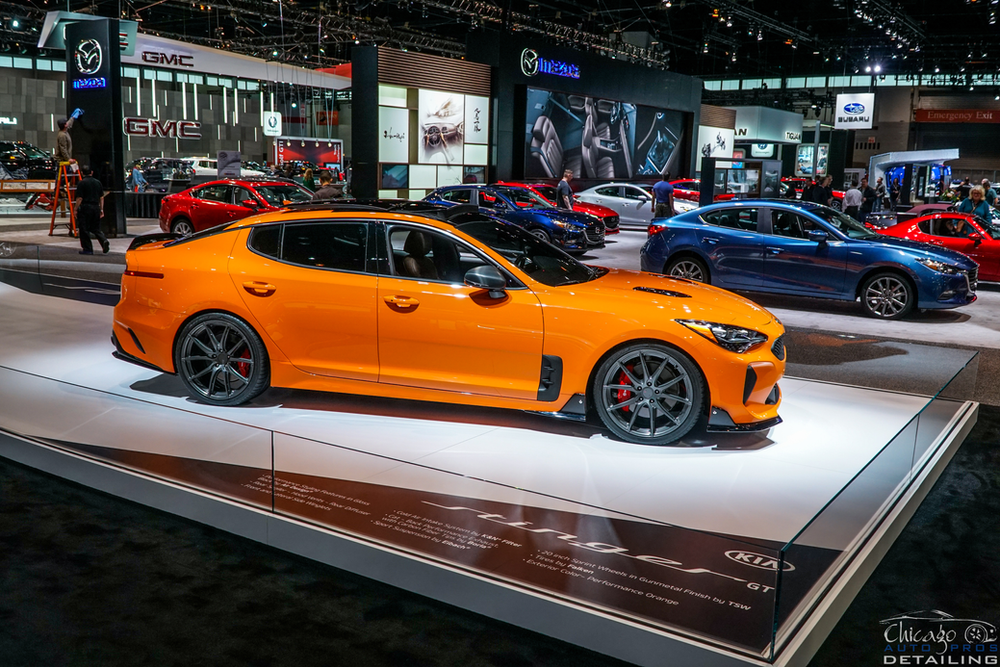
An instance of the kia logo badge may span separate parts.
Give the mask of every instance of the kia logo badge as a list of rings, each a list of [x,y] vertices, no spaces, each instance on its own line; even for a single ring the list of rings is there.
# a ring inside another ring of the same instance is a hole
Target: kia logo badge
[[[74,53],[74,61],[77,69],[81,74],[88,75],[96,73],[101,68],[102,62],[102,50],[100,45],[95,39],[87,39],[80,42],[77,46]]]
[[[733,561],[757,568],[772,571],[778,571],[779,567],[779,562],[775,557],[739,550],[734,550],[725,552],[726,557]],[[790,563],[786,561],[781,563],[782,571],[789,572],[795,570],[795,567]]]
[[[844,110],[845,114],[852,115],[862,115],[865,111],[865,105],[855,102],[844,105]]]
[[[539,59],[538,53],[531,49],[523,49],[520,60],[522,72],[527,76],[534,76],[538,73]]]

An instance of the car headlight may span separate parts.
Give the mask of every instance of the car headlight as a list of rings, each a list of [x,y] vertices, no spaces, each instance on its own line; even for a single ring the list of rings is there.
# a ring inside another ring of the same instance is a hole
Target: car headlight
[[[917,261],[933,271],[946,274],[954,274],[963,273],[962,269],[944,263],[930,258],[918,258]]]
[[[566,229],[572,231],[580,231],[582,228],[577,223],[561,221],[554,221],[554,223],[562,229]]]
[[[678,319],[677,322],[688,328],[709,340],[730,351],[741,354],[767,341],[767,335],[754,330],[732,325],[696,320],[684,320]]]

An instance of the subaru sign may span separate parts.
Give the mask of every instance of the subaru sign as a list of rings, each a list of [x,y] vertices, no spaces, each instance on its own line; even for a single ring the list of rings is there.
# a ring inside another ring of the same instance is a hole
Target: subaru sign
[[[859,94],[838,94],[836,104],[835,129],[871,129],[873,125],[874,93],[863,93]]]

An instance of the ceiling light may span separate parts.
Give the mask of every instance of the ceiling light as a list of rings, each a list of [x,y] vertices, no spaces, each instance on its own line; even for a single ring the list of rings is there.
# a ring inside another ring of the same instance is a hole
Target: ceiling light
[[[876,64],[874,67],[874,72],[878,73],[881,72],[881,68],[882,69],[880,65]]]
[[[865,70],[868,74],[869,73],[872,71],[872,67],[869,65],[870,66],[866,66]]]

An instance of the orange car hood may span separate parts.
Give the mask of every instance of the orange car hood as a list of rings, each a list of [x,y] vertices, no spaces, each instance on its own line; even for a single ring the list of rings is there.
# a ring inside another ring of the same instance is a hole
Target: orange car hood
[[[609,269],[607,274],[593,281],[571,286],[576,294],[608,301],[608,311],[644,319],[646,308],[651,316],[657,312],[673,319],[678,318],[709,321],[748,327],[763,327],[776,320],[770,312],[746,298],[719,288],[690,281],[674,279],[660,274],[617,269]],[[646,290],[662,290],[666,292],[687,295],[688,298],[653,292]],[[661,306],[667,311],[659,310]]]

